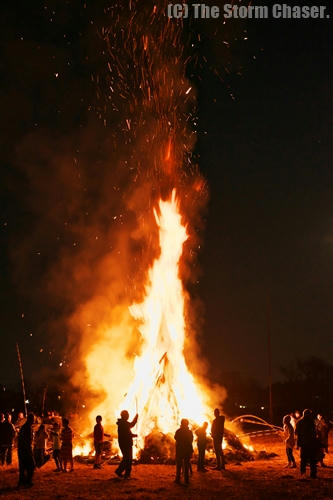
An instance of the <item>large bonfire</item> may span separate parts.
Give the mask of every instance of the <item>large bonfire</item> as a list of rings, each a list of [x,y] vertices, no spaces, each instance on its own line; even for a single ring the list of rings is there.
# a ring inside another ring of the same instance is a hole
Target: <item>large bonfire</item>
[[[166,433],[175,429],[183,415],[197,422],[203,422],[205,411],[202,395],[186,365],[184,357],[185,324],[184,315],[184,295],[183,288],[179,275],[179,263],[182,253],[183,244],[187,238],[186,229],[182,223],[174,190],[170,199],[165,201],[159,200],[159,213],[154,211],[159,233],[160,254],[149,270],[145,288],[146,296],[142,303],[131,305],[130,311],[134,318],[140,321],[140,330],[143,342],[141,354],[134,358],[134,380],[122,405],[134,412],[138,409],[140,416],[138,432],[142,437],[154,428]]]
[[[91,407],[89,426],[91,430],[96,414],[102,414],[108,424],[114,424],[122,409],[127,409],[132,417],[139,412],[139,418],[136,430],[139,436],[138,446],[142,448],[145,436],[155,429],[165,433],[174,433],[182,417],[187,417],[192,423],[201,424],[211,413],[208,389],[203,387],[196,378],[196,356],[186,355],[191,361],[190,370],[185,358],[184,349],[196,345],[191,326],[187,324],[188,310],[181,269],[185,243],[194,246],[195,239],[192,224],[205,200],[205,184],[192,161],[192,150],[195,139],[195,98],[192,86],[186,78],[186,58],[183,53],[182,22],[166,18],[166,2],[150,6],[136,1],[109,9],[110,22],[108,27],[102,29],[108,60],[108,75],[99,81],[100,94],[106,100],[103,108],[124,114],[119,128],[126,138],[124,142],[128,148],[127,169],[137,172],[132,177],[132,186],[128,190],[128,206],[140,222],[146,242],[154,240],[152,256],[135,261],[142,271],[133,273],[137,297],[120,293],[111,299],[108,294],[114,283],[107,284],[103,276],[104,290],[100,289],[97,298],[81,306],[71,321],[75,323],[90,322],[94,314],[94,335],[82,336],[81,350],[85,368],[85,380],[79,372],[77,380],[99,395],[99,402]],[[128,260],[106,258],[103,264],[105,270],[108,264],[122,268],[122,274],[129,274]],[[151,247],[147,244],[144,248],[148,252]],[[119,132],[119,143],[123,140]]]

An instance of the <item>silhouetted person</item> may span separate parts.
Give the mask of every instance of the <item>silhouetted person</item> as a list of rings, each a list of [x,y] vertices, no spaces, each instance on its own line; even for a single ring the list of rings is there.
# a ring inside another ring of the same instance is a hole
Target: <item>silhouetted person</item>
[[[33,455],[32,445],[33,441],[33,432],[34,414],[29,412],[25,425],[24,423],[19,432],[18,439],[18,450],[19,472],[19,486],[31,486],[35,465]]]
[[[213,440],[214,450],[216,457],[216,465],[215,469],[220,470],[225,469],[224,459],[222,446],[224,431],[225,416],[220,415],[219,409],[215,409],[214,412],[215,419],[213,420],[211,429],[211,433]]]
[[[288,463],[287,467],[295,468],[296,464],[295,459],[293,455],[293,449],[295,445],[295,432],[293,427],[291,423],[291,417],[290,415],[286,415],[283,419],[283,424],[284,436],[286,448],[286,453],[288,461]]]
[[[60,436],[59,423],[55,422],[50,433],[50,435],[52,442],[52,455],[56,465],[56,472],[60,472],[62,470],[61,459],[61,451]]]
[[[94,468],[96,469],[100,469],[101,467],[101,458],[103,449],[104,437],[105,436],[110,437],[110,435],[105,433],[104,434],[104,429],[102,425],[102,416],[98,415],[96,418],[96,424],[94,427],[94,441],[95,455],[95,459]]]
[[[2,444],[0,450],[0,461],[1,465],[8,464],[6,465],[11,465],[12,461],[12,452],[13,444],[16,432],[11,420],[11,415],[7,412],[5,419],[1,424],[1,438]]]
[[[123,410],[121,413],[121,418],[117,420],[118,432],[118,441],[121,452],[123,457],[121,462],[115,472],[120,478],[125,470],[124,479],[130,478],[131,470],[132,466],[133,446],[133,437],[137,436],[131,432],[131,428],[134,427],[138,419],[138,415],[137,413],[132,422],[128,422],[129,414],[127,410]]]
[[[60,437],[62,442],[60,456],[61,454],[61,458],[62,468],[63,472],[67,472],[67,464],[69,461],[71,473],[74,469],[72,450],[73,431],[69,425],[69,421],[67,418],[63,418],[62,421],[63,427],[61,431]]]
[[[0,461],[1,465],[8,464],[6,465],[11,465],[12,461],[12,452],[13,444],[16,432],[11,419],[11,414],[7,413],[5,417],[2,413],[0,419],[0,440],[1,444],[0,449]]]
[[[183,469],[184,475],[184,480],[185,484],[189,484],[190,459],[193,452],[193,435],[192,431],[188,428],[189,423],[187,419],[182,419],[180,428],[176,432],[174,437],[176,441],[176,477],[175,482],[180,483],[181,470]]]
[[[46,461],[47,461],[45,452],[46,446],[46,440],[48,439],[48,435],[45,429],[45,425],[41,424],[35,434],[34,455],[35,463],[37,468],[39,468],[43,466]]]
[[[324,418],[321,414],[318,414],[317,417],[315,424],[316,424],[316,430],[319,443],[320,450],[319,457],[322,468],[326,466],[324,463],[325,452],[328,453],[328,444],[329,426],[326,422]]]
[[[303,475],[306,471],[306,466],[308,462],[310,465],[310,475],[312,478],[316,478],[317,471],[316,460],[317,450],[318,448],[316,436],[316,430],[314,421],[311,410],[305,409],[303,412],[303,417],[298,421],[296,426],[297,444],[297,448],[300,448],[300,471]]]
[[[19,412],[16,420],[14,425],[17,432],[19,432],[19,431],[26,421],[26,419],[23,412]]]
[[[196,430],[197,439],[198,455],[198,462],[197,467],[198,471],[206,471],[205,466],[205,454],[207,443],[207,437],[206,433],[208,425],[208,423],[204,421],[204,424]]]

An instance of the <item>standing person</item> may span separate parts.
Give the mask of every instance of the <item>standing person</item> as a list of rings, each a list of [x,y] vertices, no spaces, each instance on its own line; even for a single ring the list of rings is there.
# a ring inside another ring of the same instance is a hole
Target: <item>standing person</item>
[[[296,464],[295,459],[293,455],[293,449],[295,445],[295,438],[294,429],[291,423],[291,417],[290,415],[286,415],[283,419],[283,426],[287,457],[288,461],[288,463],[287,467],[296,468]]]
[[[69,461],[70,467],[70,471],[71,473],[74,469],[72,451],[73,431],[69,425],[69,421],[67,418],[63,418],[62,421],[63,426],[60,437],[62,442],[60,456],[61,454],[62,470],[63,472],[67,472],[67,464]]]
[[[130,478],[132,463],[132,459],[133,437],[137,436],[136,434],[132,434],[131,428],[134,427],[138,419],[138,414],[136,414],[132,422],[128,422],[129,414],[127,410],[123,410],[121,413],[121,418],[117,420],[118,432],[118,440],[119,446],[123,456],[122,460],[115,472],[120,478],[125,470],[124,479]]]
[[[26,419],[23,412],[19,412],[16,420],[14,425],[17,432],[19,432],[19,431],[26,421]]]
[[[45,429],[45,425],[41,424],[35,434],[34,456],[35,460],[36,467],[39,468],[43,466],[46,461],[45,448],[46,450],[46,440],[48,439],[48,435]]]
[[[329,427],[324,418],[321,414],[318,414],[317,417],[315,424],[316,424],[316,430],[319,443],[320,451],[319,453],[320,461],[322,467],[326,467],[326,464],[324,462],[325,452],[328,453],[328,443]]]
[[[52,455],[56,465],[56,469],[54,470],[59,473],[62,469],[61,462],[61,456],[60,449],[61,451],[60,439],[59,424],[56,422],[54,422],[50,435],[52,442]]]
[[[300,449],[300,471],[303,475],[306,471],[306,466],[308,462],[310,465],[310,478],[316,478],[317,472],[316,458],[317,448],[316,430],[314,421],[311,410],[305,409],[302,417],[297,423],[296,427],[297,445],[297,449],[301,448]]]
[[[104,436],[109,437],[111,435],[104,433],[104,429],[102,425],[102,416],[98,415],[96,418],[96,424],[94,427],[94,438],[95,458],[94,469],[100,469],[101,467],[101,459],[103,448]]]
[[[4,420],[1,424],[1,439],[2,443],[0,451],[0,461],[1,465],[8,464],[6,465],[11,465],[12,461],[12,452],[13,444],[16,432],[11,420],[11,414],[7,413]]]
[[[213,420],[211,429],[211,433],[213,440],[214,449],[216,457],[216,465],[215,470],[224,470],[225,466],[222,446],[224,431],[224,427],[225,419],[224,415],[220,415],[220,411],[216,408],[214,412],[215,419]]]
[[[206,433],[208,425],[208,423],[204,421],[204,424],[196,430],[197,439],[198,455],[198,459],[197,470],[200,471],[206,471],[205,464],[205,454],[207,443],[207,437]]]
[[[176,442],[176,477],[175,482],[180,483],[181,470],[183,469],[184,475],[184,480],[185,484],[189,484],[190,459],[193,452],[192,441],[193,443],[193,434],[189,427],[189,421],[186,419],[182,419],[180,428],[176,432],[174,438]]]
[[[32,486],[32,481],[35,465],[33,455],[32,445],[33,441],[33,431],[34,415],[33,413],[29,413],[25,424],[21,428],[19,432],[18,439],[18,450],[19,472],[19,486]]]

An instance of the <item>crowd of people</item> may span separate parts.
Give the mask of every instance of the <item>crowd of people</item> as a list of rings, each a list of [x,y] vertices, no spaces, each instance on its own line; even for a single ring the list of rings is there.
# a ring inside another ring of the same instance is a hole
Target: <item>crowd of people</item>
[[[283,419],[283,428],[285,440],[287,458],[288,462],[287,467],[295,468],[297,467],[293,452],[295,447],[300,450],[300,471],[302,475],[306,473],[306,466],[310,465],[310,475],[313,479],[317,477],[317,464],[319,463],[325,468],[324,458],[326,453],[328,453],[328,446],[329,424],[320,413],[315,419],[310,409],[305,409],[302,416],[298,413],[286,415]]]
[[[19,468],[19,486],[31,486],[35,467],[40,468],[52,457],[56,466],[55,472],[65,472],[74,470],[72,447],[74,434],[67,418],[62,418],[61,427],[57,419],[51,419],[47,427],[42,421],[34,431],[37,422],[33,413],[29,413],[26,419],[21,412],[14,425],[10,413],[5,415],[0,412],[0,465],[11,465],[13,447],[16,439]],[[287,460],[287,467],[296,468],[296,462],[293,451],[295,447],[300,450],[300,473],[305,474],[307,465],[310,465],[310,477],[315,478],[317,474],[317,466],[318,462],[325,468],[324,457],[328,450],[328,444],[329,424],[320,413],[315,419],[310,409],[304,409],[302,417],[299,412],[286,415],[283,419],[283,429]],[[193,447],[194,435],[189,426],[189,421],[184,418],[174,434],[176,454],[176,473],[175,482],[180,484],[182,476],[186,485],[192,473],[191,458],[194,451]],[[138,421],[138,414],[130,422],[128,410],[123,410],[117,422],[119,447],[123,458],[114,473],[120,478],[127,479],[131,477],[133,454],[133,438],[138,436],[131,431]],[[215,409],[210,433],[216,458],[215,470],[225,470],[225,463],[222,445],[224,434],[225,416],[221,415],[219,409]],[[93,436],[95,453],[94,468],[100,470],[105,438],[111,436],[103,431],[102,416],[98,414],[93,431]],[[204,422],[202,426],[195,430],[198,451],[197,470],[203,472],[207,471],[205,456],[209,436],[207,436],[208,422]]]
[[[35,468],[41,468],[52,456],[56,465],[56,472],[66,472],[69,465],[69,471],[73,471],[74,467],[72,452],[73,432],[66,417],[62,419],[62,429],[57,421],[52,421],[51,430],[47,431],[45,423],[39,423],[35,432],[36,419],[33,413],[29,413],[26,418],[20,412],[14,426],[10,413],[5,414],[0,413],[0,465],[12,465],[12,451],[16,440],[19,469],[19,486],[31,486]],[[48,449],[48,443],[52,444]]]
[[[192,430],[189,427],[189,421],[183,418],[180,427],[174,435],[176,451],[176,475],[175,482],[179,484],[183,475],[185,484],[189,484],[189,477],[192,472],[191,462],[191,458],[193,454],[193,442],[194,438]],[[117,420],[118,432],[118,441],[122,456],[122,460],[115,472],[117,476],[126,479],[130,478],[132,465],[133,449],[133,438],[138,436],[132,432],[132,428],[135,426],[138,419],[138,414],[136,414],[133,420],[129,422],[129,414],[125,409],[121,413],[121,418]],[[214,413],[215,418],[212,423],[211,430],[211,435],[213,440],[214,450],[216,457],[216,467],[213,469],[220,470],[225,469],[225,464],[222,445],[224,432],[225,417],[221,415],[219,410],[215,408]],[[205,454],[207,446],[207,434],[208,422],[204,422],[196,431],[198,451],[198,457],[197,470],[203,472],[207,470],[205,467]],[[97,455],[97,448],[95,443],[95,449]]]

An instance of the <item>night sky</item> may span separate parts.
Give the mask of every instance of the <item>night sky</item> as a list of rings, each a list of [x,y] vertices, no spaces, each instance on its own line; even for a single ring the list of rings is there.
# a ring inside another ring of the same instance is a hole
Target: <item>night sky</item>
[[[298,357],[319,356],[333,363],[333,278],[332,23],[327,21],[232,21],[227,28],[219,21],[197,21],[184,27],[191,33],[201,33],[200,56],[207,61],[194,77],[198,98],[198,141],[195,148],[201,171],[207,180],[210,194],[199,260],[201,272],[195,291],[204,312],[201,340],[202,351],[210,366],[212,378],[217,378],[224,372],[234,371],[267,382],[267,312],[269,303],[272,341],[273,378],[280,378],[280,366]],[[37,378],[36,373],[47,373],[46,366],[61,374],[67,332],[58,320],[70,312],[65,293],[62,301],[49,293],[50,268],[55,280],[59,253],[73,253],[81,237],[66,228],[72,218],[81,217],[87,206],[93,206],[105,177],[100,175],[99,165],[106,163],[108,131],[96,114],[96,86],[91,77],[105,62],[101,55],[96,26],[102,26],[103,11],[99,3],[75,1],[15,2],[4,0],[1,4],[1,163],[0,260],[1,340],[0,383],[18,383],[15,341],[20,342],[27,378]],[[107,251],[101,229],[110,222],[103,216],[97,253]],[[88,164],[84,186],[80,184],[79,165],[84,169]],[[80,191],[80,203],[72,202]],[[59,175],[68,164],[66,173]]]

